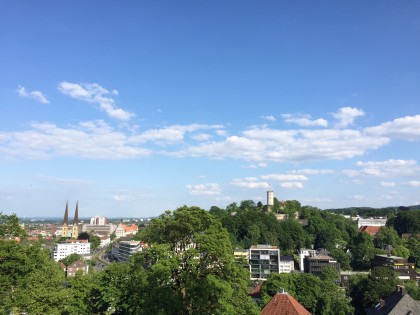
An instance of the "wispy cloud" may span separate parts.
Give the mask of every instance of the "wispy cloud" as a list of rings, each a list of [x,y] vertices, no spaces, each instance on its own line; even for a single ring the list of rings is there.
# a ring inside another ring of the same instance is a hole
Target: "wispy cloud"
[[[315,126],[326,127],[329,125],[328,124],[327,120],[321,118],[317,119],[311,119],[311,115],[301,115],[283,114],[282,117],[283,117],[285,122],[289,123],[293,123],[303,127],[308,127]]]
[[[394,187],[397,185],[393,182],[391,182],[381,181],[380,184],[381,186],[386,187]]]
[[[248,178],[238,179],[233,179],[231,183],[231,185],[239,187],[248,188],[252,189],[259,188],[267,189],[271,188],[270,184],[265,181],[262,181],[257,178],[253,177],[246,177]]]
[[[254,169],[261,168],[265,168],[269,165],[266,163],[264,163],[260,162],[262,163],[252,164],[248,165],[247,168]]]
[[[186,187],[191,195],[212,196],[221,194],[221,189],[219,185],[215,183],[207,183],[203,184],[197,184],[193,185],[193,184],[186,185]]]
[[[109,117],[123,121],[127,121],[136,115],[117,107],[115,104],[115,100],[109,95],[118,95],[118,91],[114,90],[110,92],[106,89],[96,83],[80,83],[82,84],[67,82],[63,82],[59,83],[58,90],[64,94],[73,98],[92,104],[98,105],[100,109],[106,112]]]
[[[416,180],[412,180],[405,183],[405,184],[409,186],[416,187],[420,187],[420,181]]]
[[[31,91],[30,92],[25,89],[26,88],[22,86],[18,86],[17,91],[18,95],[22,97],[34,99],[34,100],[43,104],[48,104],[50,103],[46,96],[41,92],[37,90]]]
[[[331,169],[302,169],[298,170],[291,170],[287,173],[296,174],[314,175],[325,174],[331,174],[335,173],[335,171]]]
[[[275,116],[271,115],[266,115],[268,116],[261,116],[261,118],[265,119],[265,120],[273,122],[277,120],[276,119]]]
[[[305,181],[309,179],[306,176],[297,174],[269,174],[267,175],[262,175],[261,178],[265,180],[288,181]]]
[[[296,188],[299,189],[303,189],[304,187],[303,183],[299,182],[283,182],[281,184],[280,182],[280,186],[283,188],[290,189]]]
[[[353,177],[360,176],[383,177],[415,176],[420,174],[420,167],[417,166],[415,160],[390,159],[385,161],[359,161],[355,164],[361,169],[355,170],[344,170],[343,172],[346,176]]]
[[[337,112],[332,114],[333,117],[338,121],[336,125],[336,127],[340,128],[344,128],[354,123],[355,118],[365,115],[364,111],[360,109],[351,107],[341,107]]]

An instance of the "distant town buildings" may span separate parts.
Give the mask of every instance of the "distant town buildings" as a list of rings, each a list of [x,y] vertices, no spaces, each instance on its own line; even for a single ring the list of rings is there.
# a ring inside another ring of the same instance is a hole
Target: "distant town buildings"
[[[127,262],[132,257],[134,253],[139,252],[146,248],[147,248],[147,244],[144,243],[139,241],[121,241],[121,242],[113,244],[111,254],[113,257],[115,259],[122,262]]]
[[[122,223],[120,223],[117,227],[114,232],[115,232],[116,237],[120,238],[129,235],[133,235],[137,234],[138,230],[138,226],[135,224],[130,225],[126,225]]]
[[[108,218],[104,217],[96,216],[95,217],[91,217],[89,223],[90,221],[90,225],[105,225],[109,224]]]
[[[60,264],[61,268],[65,271],[66,277],[74,277],[77,271],[81,271],[83,274],[87,274],[89,271],[89,267],[88,263],[79,260],[75,262],[67,266],[66,266],[62,263]]]
[[[386,217],[377,217],[363,218],[359,217],[357,221],[358,221],[358,228],[360,228],[363,226],[378,226],[378,227],[386,225],[387,219]]]
[[[86,259],[90,259],[90,246],[91,244],[86,240],[68,240],[64,243],[57,243],[53,249],[52,252],[52,258],[56,261],[57,261],[61,260],[74,253],[79,255]]]

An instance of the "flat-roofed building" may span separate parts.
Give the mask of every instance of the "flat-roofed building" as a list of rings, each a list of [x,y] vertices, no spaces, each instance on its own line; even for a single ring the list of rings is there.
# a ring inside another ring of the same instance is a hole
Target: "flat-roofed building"
[[[251,280],[266,280],[271,273],[279,273],[280,255],[280,249],[276,246],[261,244],[253,245],[249,250],[249,268],[251,276]]]
[[[304,271],[305,273],[309,273],[317,275],[320,275],[325,268],[330,267],[335,268],[339,274],[340,272],[340,264],[336,259],[331,257],[327,255],[318,255],[314,256],[311,256],[305,257],[304,262]]]
[[[293,270],[294,272],[294,260],[292,256],[280,256],[279,268],[279,272],[282,273],[291,273]]]
[[[415,263],[411,263],[405,258],[396,256],[388,255],[374,255],[373,266],[385,266],[391,268],[398,274],[398,278],[402,280],[416,280],[416,272]]]
[[[123,241],[119,242],[119,247],[118,260],[121,261],[125,262],[129,260],[133,255],[133,254],[137,252],[142,251],[145,246],[145,244],[139,241]]]
[[[79,255],[86,259],[90,259],[90,243],[86,240],[68,240],[64,243],[57,243],[53,249],[52,252],[52,258],[56,261],[57,261],[61,260],[74,253]]]

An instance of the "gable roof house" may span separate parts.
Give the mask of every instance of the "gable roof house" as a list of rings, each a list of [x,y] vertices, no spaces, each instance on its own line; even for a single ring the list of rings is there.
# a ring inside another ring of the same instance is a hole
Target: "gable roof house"
[[[420,301],[414,300],[411,296],[406,293],[400,288],[400,289],[394,292],[383,300],[380,300],[378,304],[372,307],[365,310],[367,315],[413,315],[420,314]]]
[[[260,313],[260,315],[311,315],[311,313],[304,308],[296,299],[288,293],[284,292],[279,292],[267,303]]]

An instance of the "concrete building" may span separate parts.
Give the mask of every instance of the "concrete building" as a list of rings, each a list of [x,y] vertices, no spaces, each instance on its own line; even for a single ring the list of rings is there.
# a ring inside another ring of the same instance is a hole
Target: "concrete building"
[[[119,243],[119,247],[118,260],[124,262],[125,262],[129,261],[133,254],[137,252],[142,251],[145,245],[145,244],[139,241],[122,241]]]
[[[362,227],[363,226],[385,226],[387,221],[387,218],[385,217],[377,217],[363,218],[359,217],[358,220],[358,228]]]
[[[115,232],[116,237],[121,238],[119,237],[124,237],[131,234],[132,235],[133,235],[137,234],[138,230],[138,226],[136,224],[128,225],[122,223],[118,225],[114,232]]]
[[[294,271],[294,260],[292,256],[280,256],[279,269],[279,273],[290,273]]]
[[[301,272],[304,272],[304,258],[308,256],[315,256],[316,254],[316,250],[312,249],[309,249],[301,248],[299,252],[299,267]]]
[[[52,252],[52,258],[56,261],[63,259],[72,254],[75,253],[81,256],[86,259],[90,259],[90,243],[86,240],[68,240],[67,242],[63,243],[57,243],[53,249]]]
[[[104,217],[96,216],[95,217],[91,217],[90,220],[90,225],[106,225],[110,222],[108,222],[108,218]]]
[[[396,256],[388,255],[374,255],[373,266],[385,266],[393,269],[396,274],[398,274],[398,278],[402,280],[416,280],[416,272],[415,263],[411,263],[405,258]]]
[[[259,245],[253,245],[249,250],[249,268],[251,276],[251,280],[266,280],[271,273],[279,273],[280,257],[280,251],[278,247],[269,245],[257,244]]]
[[[330,267],[335,268],[339,274],[340,272],[340,264],[336,259],[331,257],[327,255],[318,255],[314,256],[309,256],[305,257],[304,262],[304,271],[305,273],[309,273],[317,275],[320,275],[325,268]]]

